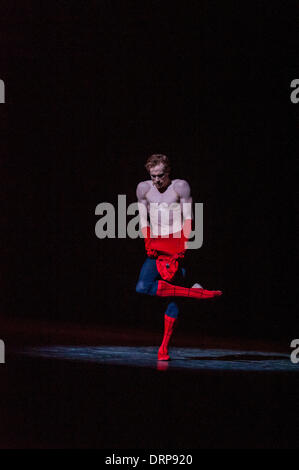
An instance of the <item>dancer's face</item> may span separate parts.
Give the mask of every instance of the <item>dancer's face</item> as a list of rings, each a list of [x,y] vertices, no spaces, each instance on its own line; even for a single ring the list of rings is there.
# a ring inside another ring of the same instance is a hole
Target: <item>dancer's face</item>
[[[169,185],[170,181],[169,177],[169,173],[165,172],[165,168],[162,162],[154,167],[150,169],[150,175],[153,183],[156,187],[158,190],[162,190],[166,188]]]

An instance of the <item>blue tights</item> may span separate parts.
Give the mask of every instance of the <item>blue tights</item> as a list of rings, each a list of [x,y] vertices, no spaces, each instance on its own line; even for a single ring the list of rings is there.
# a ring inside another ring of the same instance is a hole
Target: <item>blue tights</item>
[[[147,258],[144,263],[141,269],[138,281],[136,287],[136,292],[141,294],[145,294],[155,296],[157,292],[158,285],[158,281],[162,279],[157,269],[155,259]],[[173,298],[169,298],[165,314],[173,318],[177,318],[179,313],[179,302],[177,298]],[[186,273],[185,268],[180,267],[175,277],[171,283],[183,286],[185,281]]]

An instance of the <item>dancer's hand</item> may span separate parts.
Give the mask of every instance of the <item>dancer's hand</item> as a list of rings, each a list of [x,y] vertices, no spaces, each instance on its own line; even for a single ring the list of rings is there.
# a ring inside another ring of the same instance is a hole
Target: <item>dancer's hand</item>
[[[147,227],[142,228],[142,232],[144,239],[145,247],[148,257],[152,258],[156,258],[157,256],[157,252],[156,250],[152,248],[151,231],[149,226],[145,226]]]
[[[150,258],[154,258],[154,259],[158,257],[158,254],[156,250],[152,249],[145,250],[147,251],[147,256]]]

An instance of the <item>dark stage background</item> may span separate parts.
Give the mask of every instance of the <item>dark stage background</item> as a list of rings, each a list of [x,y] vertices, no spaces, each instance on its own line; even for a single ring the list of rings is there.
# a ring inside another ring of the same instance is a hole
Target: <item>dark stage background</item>
[[[298,337],[295,282],[291,271],[295,264],[295,136],[297,131],[296,106],[290,102],[290,83],[296,76],[295,63],[296,2],[188,1],[175,6],[173,2],[61,1],[50,2],[6,2],[1,13],[1,78],[5,81],[7,103],[1,106],[1,153],[2,197],[1,218],[3,249],[1,266],[2,302],[1,314],[8,318],[41,319],[110,326],[143,327],[160,331],[164,303],[157,299],[140,297],[135,292],[137,277],[145,257],[142,240],[98,240],[93,229],[98,219],[94,213],[96,205],[103,201],[116,203],[118,194],[126,194],[128,203],[134,202],[137,182],[148,178],[143,166],[146,158],[152,152],[166,153],[172,159],[173,177],[186,179],[191,184],[194,201],[204,203],[204,246],[199,250],[189,252],[186,261],[193,278],[208,288],[224,290],[223,297],[212,301],[186,302],[180,325],[181,331],[220,336],[288,340]]]

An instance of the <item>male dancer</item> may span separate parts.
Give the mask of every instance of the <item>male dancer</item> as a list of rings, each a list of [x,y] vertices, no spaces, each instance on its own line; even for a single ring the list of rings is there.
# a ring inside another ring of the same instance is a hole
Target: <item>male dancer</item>
[[[167,155],[155,154],[149,157],[145,166],[150,175],[151,179],[137,184],[137,195],[141,230],[144,238],[147,258],[142,267],[136,289],[138,293],[163,297],[172,297],[166,309],[164,320],[164,337],[158,352],[158,360],[169,361],[168,347],[179,312],[178,304],[175,297],[210,298],[221,295],[222,291],[210,291],[202,288],[199,284],[195,284],[191,289],[177,285],[177,282],[184,283],[185,271],[179,264],[184,257],[186,250],[186,244],[191,230],[192,218],[192,201],[189,184],[184,180],[170,178],[170,163]]]

